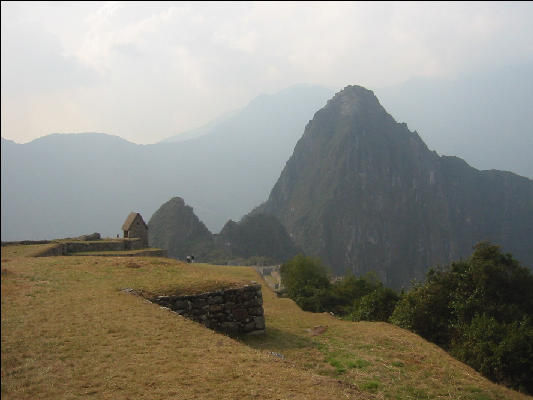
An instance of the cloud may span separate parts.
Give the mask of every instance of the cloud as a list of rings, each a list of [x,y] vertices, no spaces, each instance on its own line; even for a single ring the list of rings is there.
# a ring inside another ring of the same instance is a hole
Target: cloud
[[[533,3],[391,3],[387,2],[295,3],[186,3],[181,2],[143,3],[112,2],[108,3],[81,3],[75,7],[58,3],[25,3],[2,6],[2,104],[17,107],[10,96],[27,96],[26,105],[42,104],[38,92],[63,91],[65,95],[52,97],[56,100],[66,98],[70,102],[69,109],[81,110],[77,118],[63,117],[49,109],[66,109],[65,104],[43,105],[50,113],[50,120],[41,126],[55,126],[54,131],[79,130],[73,121],[86,121],[91,130],[106,131],[139,142],[155,141],[202,124],[218,115],[240,107],[261,92],[273,92],[301,81],[333,87],[342,87],[348,84],[361,84],[372,88],[394,84],[419,76],[448,78],[465,71],[479,70],[486,67],[516,63],[533,58]],[[6,131],[13,137],[22,130],[12,119]],[[43,116],[42,110],[26,109],[27,113]]]
[[[94,84],[99,80],[98,74],[93,70],[85,65],[73,56],[64,53],[60,41],[51,34],[46,31],[39,25],[25,26],[18,25],[2,33],[2,67],[1,71],[2,81],[2,91],[9,95],[15,94],[19,95],[24,93],[58,91]]]

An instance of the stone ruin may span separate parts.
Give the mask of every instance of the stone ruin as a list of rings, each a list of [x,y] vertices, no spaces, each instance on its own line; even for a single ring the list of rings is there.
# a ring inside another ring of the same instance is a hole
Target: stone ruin
[[[154,303],[167,308],[187,318],[200,323],[213,330],[230,334],[253,333],[263,333],[265,329],[265,323],[261,285],[257,284],[253,284],[238,288],[222,289],[214,292],[210,292],[197,295],[179,296],[159,296],[148,299]]]

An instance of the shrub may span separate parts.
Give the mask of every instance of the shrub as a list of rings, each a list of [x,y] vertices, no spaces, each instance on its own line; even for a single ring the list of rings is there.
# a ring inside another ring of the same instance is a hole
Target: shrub
[[[390,322],[404,328],[412,331],[437,344],[447,348],[451,337],[451,329],[450,322],[451,316],[450,303],[450,293],[446,290],[443,285],[434,280],[430,283],[422,284],[417,285],[407,293],[403,295],[397,303],[390,317]]]
[[[475,245],[473,254],[466,260],[453,263],[443,270],[431,270],[427,275],[426,283],[417,285],[400,299],[390,319],[392,323],[411,330],[429,340],[444,347],[461,360],[495,381],[517,389],[522,389],[533,393],[533,384],[530,377],[533,376],[533,327],[531,320],[533,313],[533,275],[509,254],[502,254],[499,247],[485,242]]]
[[[391,289],[381,286],[368,294],[355,301],[353,306],[353,310],[350,316],[353,321],[367,320],[368,321],[388,321],[399,299],[398,294]]]
[[[344,315],[351,313],[354,301],[363,297],[371,293],[382,285],[375,274],[371,273],[367,273],[365,276],[357,277],[352,274],[347,275],[333,284],[331,288],[332,297],[331,299],[332,303],[330,309],[336,314]]]
[[[324,303],[328,302],[330,283],[328,272],[319,259],[298,255],[293,258],[282,265],[280,269],[281,280],[287,291],[288,296],[292,299],[304,310],[317,312],[324,311]]]

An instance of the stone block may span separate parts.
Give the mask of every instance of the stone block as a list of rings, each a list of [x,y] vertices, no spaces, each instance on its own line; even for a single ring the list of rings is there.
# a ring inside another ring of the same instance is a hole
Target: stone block
[[[259,316],[263,315],[263,308],[261,307],[255,307],[253,308],[249,308],[248,311],[249,315],[255,316]]]
[[[261,317],[256,317],[254,318],[255,324],[255,328],[261,330],[261,329],[265,329],[265,320],[263,316],[259,316]]]
[[[222,311],[223,309],[223,305],[219,304],[213,304],[209,306],[209,311],[211,312],[215,312]]]
[[[208,298],[208,303],[211,304],[219,304],[223,303],[223,297],[221,296],[212,296]]]
[[[174,304],[176,309],[188,309],[189,307],[188,302],[185,300],[176,300]]]
[[[248,317],[248,313],[246,309],[242,308],[236,308],[238,309],[234,309],[232,313],[234,317],[237,321],[245,321]]]
[[[193,303],[193,307],[197,308],[201,308],[207,305],[207,300],[202,298],[197,298],[199,299],[194,299],[192,303]]]
[[[238,333],[240,329],[239,328],[239,324],[234,322],[224,322],[220,324],[220,327],[225,331],[231,333]]]
[[[256,329],[256,323],[253,321],[250,322],[245,324],[243,327],[244,332],[250,332]]]

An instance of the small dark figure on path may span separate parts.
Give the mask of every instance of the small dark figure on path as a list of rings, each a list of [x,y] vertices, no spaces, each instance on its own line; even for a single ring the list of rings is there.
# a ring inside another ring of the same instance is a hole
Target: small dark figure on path
[[[193,264],[195,259],[194,255],[191,255],[191,261]]]
[[[186,259],[187,263],[191,263],[191,256],[187,256]]]

